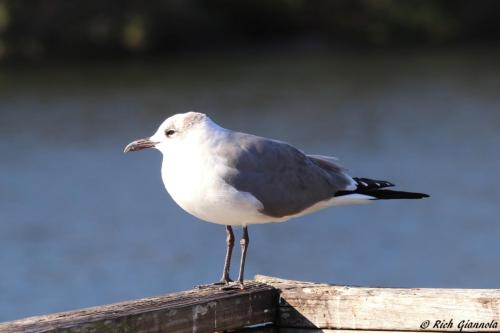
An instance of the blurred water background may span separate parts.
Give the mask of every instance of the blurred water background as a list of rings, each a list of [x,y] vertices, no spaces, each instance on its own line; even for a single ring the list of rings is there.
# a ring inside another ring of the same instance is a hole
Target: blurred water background
[[[353,175],[391,180],[404,190],[427,192],[430,200],[378,202],[372,205],[337,207],[283,223],[250,227],[250,244],[246,275],[265,274],[284,278],[366,286],[417,287],[499,288],[500,230],[499,221],[500,183],[497,176],[500,166],[500,49],[490,43],[478,45],[438,45],[411,47],[326,48],[315,43],[306,47],[239,48],[233,52],[216,48],[201,54],[190,52],[181,56],[135,56],[118,60],[108,54],[98,61],[34,59],[20,63],[9,59],[0,71],[0,320],[4,320],[172,292],[219,279],[225,248],[225,228],[198,221],[175,205],[162,186],[160,175],[161,153],[153,151],[124,155],[121,150],[131,140],[150,135],[168,115],[193,110],[204,112],[224,127],[284,140],[308,152],[337,156]]]

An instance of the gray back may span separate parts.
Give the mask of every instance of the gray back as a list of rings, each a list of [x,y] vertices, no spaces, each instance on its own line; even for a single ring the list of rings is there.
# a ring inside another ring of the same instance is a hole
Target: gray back
[[[350,179],[343,174],[342,168],[330,161],[306,155],[297,149],[286,143],[243,133],[232,132],[216,152],[225,158],[227,164],[232,170],[223,178],[227,183],[240,191],[249,192],[263,204],[262,213],[273,217],[282,217],[297,214],[318,202],[329,199],[338,191],[343,190],[350,184]]]

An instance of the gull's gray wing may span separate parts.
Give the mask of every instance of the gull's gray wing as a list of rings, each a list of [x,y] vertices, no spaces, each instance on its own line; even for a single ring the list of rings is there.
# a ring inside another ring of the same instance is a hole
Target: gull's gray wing
[[[353,182],[351,178],[345,174],[343,169],[330,160],[316,156],[308,156],[297,149],[286,143],[242,133],[232,132],[219,147],[217,153],[225,158],[230,171],[224,176],[224,180],[239,191],[248,192],[258,199],[264,205],[261,213],[274,217],[281,217],[294,215],[321,201],[332,198],[336,192],[348,189]]]

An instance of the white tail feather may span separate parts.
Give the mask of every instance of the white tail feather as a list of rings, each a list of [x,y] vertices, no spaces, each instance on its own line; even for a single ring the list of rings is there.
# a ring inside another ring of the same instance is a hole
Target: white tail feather
[[[344,195],[335,197],[331,199],[331,204],[334,205],[341,205],[358,204],[369,203],[371,200],[376,199],[375,197],[363,194],[354,193],[352,194]]]

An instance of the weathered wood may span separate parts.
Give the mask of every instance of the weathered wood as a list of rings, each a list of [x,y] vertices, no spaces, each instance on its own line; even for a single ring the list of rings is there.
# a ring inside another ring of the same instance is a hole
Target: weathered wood
[[[286,327],[266,326],[266,327],[251,329],[238,330],[237,333],[358,333],[356,332],[365,333],[412,333],[423,332],[421,331],[388,331],[356,330],[343,330],[331,329],[309,328],[292,328]]]
[[[256,281],[248,281],[246,290],[221,291],[215,287],[126,302],[51,315],[35,317],[0,324],[0,333],[11,332],[167,332],[209,332],[231,330],[248,333],[313,333],[326,332],[330,333],[377,332],[460,331],[460,322],[483,324],[479,327],[462,326],[463,332],[500,332],[500,289],[412,289],[352,287],[285,280],[257,275]],[[274,326],[262,326],[263,323],[272,323]],[[428,320],[428,327],[420,326]]]
[[[0,324],[0,332],[58,332],[91,332],[95,333],[104,332],[108,333],[121,332],[147,333],[158,332],[209,332],[240,329],[249,326],[274,321],[278,294],[277,290],[270,286],[256,282],[248,282],[245,290],[220,291],[215,287],[203,289],[197,289],[168,295],[137,300],[43,316],[32,317],[20,320]]]
[[[279,328],[276,327],[272,325],[258,325],[260,326],[247,328],[235,331],[235,332],[240,333],[279,333]]]
[[[238,330],[237,333],[417,333],[417,332],[421,333],[422,331],[385,331],[376,330],[378,331],[366,330],[343,330],[331,329],[309,328],[294,328],[286,327],[266,326],[266,327],[251,329]]]
[[[366,330],[343,330],[331,329],[309,328],[292,328],[286,327],[266,326],[266,327],[250,329],[238,330],[237,333],[359,333],[412,333],[423,332],[421,331],[384,331],[376,330],[378,331]]]
[[[273,286],[280,290],[280,306],[276,325],[283,331],[284,327],[347,330],[400,331],[460,331],[460,321],[489,324],[489,327],[464,327],[462,331],[495,331],[500,332],[500,289],[442,289],[420,288],[409,289],[389,288],[370,288],[341,286],[284,280],[263,276],[257,276],[256,280]],[[444,324],[449,322],[453,321],[451,327],[439,326],[439,320]],[[429,320],[429,326],[424,325],[421,324]]]

